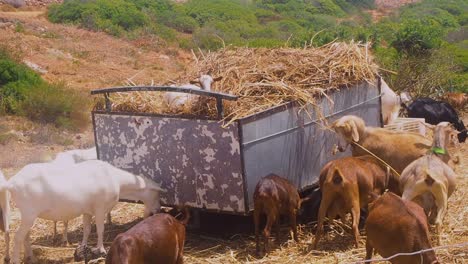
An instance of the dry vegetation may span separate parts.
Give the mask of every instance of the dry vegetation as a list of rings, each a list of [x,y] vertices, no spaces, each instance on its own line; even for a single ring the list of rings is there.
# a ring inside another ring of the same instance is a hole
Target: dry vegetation
[[[335,42],[318,48],[308,47],[302,49],[284,48],[276,49],[254,48],[226,48],[216,52],[205,54],[201,54],[193,68],[179,79],[177,83],[181,84],[197,78],[200,74],[210,72],[214,77],[223,76],[222,80],[214,84],[213,90],[239,96],[238,101],[225,101],[225,108],[226,120],[236,120],[281,104],[292,101],[297,101],[303,104],[314,102],[317,95],[326,95],[326,91],[350,86],[364,81],[373,82],[378,69],[374,63],[367,44]],[[113,110],[159,113],[177,113],[216,116],[215,102],[204,100],[178,109],[174,109],[163,104],[159,93],[133,93],[113,95]]]

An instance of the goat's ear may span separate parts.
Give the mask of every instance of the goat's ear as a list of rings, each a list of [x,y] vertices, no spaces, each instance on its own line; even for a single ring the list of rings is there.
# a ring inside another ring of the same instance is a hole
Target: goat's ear
[[[331,124],[331,128],[334,129],[338,127],[342,127],[342,125],[339,121],[341,120],[337,120],[335,121]]]
[[[213,81],[214,82],[220,81],[223,77],[221,76],[214,78]]]
[[[192,80],[188,82],[191,84],[197,85],[201,85],[200,81],[198,80]]]
[[[351,127],[351,129],[352,137],[355,142],[358,142],[359,140],[359,132],[358,130],[355,122],[351,120],[349,123]]]

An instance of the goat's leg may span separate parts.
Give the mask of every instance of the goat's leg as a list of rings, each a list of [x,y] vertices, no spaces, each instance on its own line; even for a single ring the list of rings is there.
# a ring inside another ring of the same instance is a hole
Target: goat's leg
[[[326,216],[327,211],[330,205],[333,198],[327,195],[323,195],[323,197],[320,205],[318,217],[318,221],[317,228],[313,244],[312,243],[312,248],[315,249],[317,248],[317,245],[323,232],[323,223]]]
[[[5,241],[5,251],[4,263],[10,263],[10,253],[9,255],[10,247],[10,236],[9,231],[5,231],[4,237]]]
[[[260,241],[259,237],[260,229],[260,210],[259,208],[255,208],[254,211],[254,216],[253,214],[254,220],[255,231],[256,247],[256,254],[259,255],[260,253]]]
[[[68,239],[68,221],[64,221],[64,223],[63,221],[64,227],[62,239],[62,244],[66,246],[70,245],[69,244]]]
[[[87,214],[84,214],[83,217],[83,239],[81,245],[82,246],[84,247],[87,246],[87,242],[91,231],[91,224],[92,216]]]
[[[373,248],[371,244],[370,243],[369,239],[367,237],[366,242],[366,260],[368,260],[372,258],[373,254]]]
[[[447,190],[444,185],[440,184],[438,186],[434,186],[433,191],[437,208],[437,214],[435,224],[436,222],[436,229],[438,236],[438,240],[439,246],[441,243],[441,227],[443,219],[446,213],[447,207],[447,201],[448,199],[447,194]]]
[[[296,209],[292,209],[289,214],[290,221],[290,225],[293,232],[293,237],[296,242],[298,242],[299,241],[297,233],[297,223],[296,221],[297,211]]]
[[[107,215],[107,224],[110,225],[112,224],[112,220],[111,213],[110,211]]]
[[[2,195],[2,199],[0,200],[1,206],[1,213],[4,226],[3,225],[4,229],[5,251],[4,263],[9,263],[10,261],[10,253],[9,255],[10,247],[10,242],[9,221],[10,209],[9,198],[9,194],[8,192],[4,192],[0,195]]]
[[[93,250],[99,254],[106,254],[106,251],[103,244],[104,226],[105,216],[106,218],[105,214],[96,214],[95,218],[97,234],[98,238],[96,250]]]
[[[279,219],[277,219],[275,224],[276,230],[276,240],[278,244],[280,244],[280,240],[281,242],[280,237],[280,217],[277,218]]]
[[[355,190],[354,193],[350,191],[351,192],[346,192],[344,193],[345,199],[347,203],[351,203],[351,215],[353,218],[353,227],[352,225],[354,236],[354,241],[356,244],[356,248],[360,247],[359,246],[359,219],[361,216],[361,209],[359,205],[359,200],[355,198],[353,200],[353,197],[359,197],[359,195]],[[345,221],[343,217],[341,221]]]
[[[15,264],[19,264],[20,262],[20,256],[21,248],[22,248],[24,244],[29,231],[32,227],[34,223],[36,216],[29,215],[21,213],[21,224],[15,235],[14,242],[14,247],[12,255],[12,263]],[[26,250],[25,248],[25,253],[27,253]]]
[[[28,231],[24,240],[24,248],[26,263],[35,263],[38,261],[34,258],[32,249],[30,239],[30,230],[29,233]]]
[[[53,226],[54,224],[53,231],[53,238],[55,241],[55,239],[57,235],[57,221],[53,221]]]
[[[264,238],[264,249],[265,253],[266,253],[269,247],[269,240],[272,227],[275,222],[276,222],[277,214],[276,210],[274,210],[272,209],[267,215],[267,221],[263,232]]]

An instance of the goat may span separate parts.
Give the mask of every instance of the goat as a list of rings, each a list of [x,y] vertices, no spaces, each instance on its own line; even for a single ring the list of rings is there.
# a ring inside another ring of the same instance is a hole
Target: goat
[[[442,159],[446,153],[446,146],[450,133],[453,133],[449,123],[443,122],[435,127],[434,138],[434,142],[430,152],[424,156],[412,162],[402,173],[400,179],[400,188],[402,192],[402,199],[407,200],[418,201],[425,210],[431,224],[436,224],[437,231],[440,235],[440,228],[447,209],[447,198],[455,191],[456,185],[456,174],[448,164]],[[421,195],[423,196],[419,199],[415,199]],[[434,211],[434,206],[437,209]]]
[[[96,147],[86,149],[81,149],[71,150],[64,152],[59,153],[54,160],[49,163],[56,166],[64,166],[73,164],[81,162],[88,160],[96,160],[97,156]],[[68,221],[64,221],[64,228],[62,238],[62,242],[65,246],[69,244],[68,239]],[[53,237],[55,238],[57,234],[57,221],[54,221],[54,228]],[[108,222],[110,222],[110,212],[108,218]]]
[[[360,216],[360,208],[367,208],[368,200],[368,193],[373,192],[381,194],[390,186],[392,191],[398,192],[398,180],[389,173],[376,159],[371,156],[362,156],[358,157],[348,157],[335,160],[328,162],[322,169],[320,173],[319,184],[322,194],[322,198],[319,211],[317,229],[313,246],[314,250],[323,232],[323,221],[328,212],[329,219],[333,219],[339,216],[343,222],[347,213],[351,211],[352,219],[352,227],[354,235],[356,247],[359,247],[359,235],[358,224]]]
[[[444,93],[443,99],[447,102],[454,107],[460,109],[458,110],[463,110],[466,105],[468,101],[468,96],[466,93],[454,92],[450,92],[445,94]]]
[[[381,91],[383,94],[381,98],[381,106],[382,112],[383,122],[385,125],[393,123],[397,118],[401,107],[401,104],[399,96],[392,90],[390,88],[383,79],[384,78],[380,78],[381,82]]]
[[[198,98],[197,96],[175,92],[166,92],[165,95],[165,100],[166,104],[172,107],[179,107],[186,104],[187,102],[192,101],[196,98]],[[197,90],[201,89],[207,91],[211,91],[211,84],[222,79],[221,76],[213,79],[209,74],[202,74],[198,80],[190,81],[190,84],[185,84],[179,87],[186,88],[197,89]],[[195,85],[193,84],[199,84],[200,86]]]
[[[190,217],[188,209],[185,209],[185,218],[179,221],[169,214],[163,213],[153,215],[140,222],[127,231],[118,235],[113,241],[106,259],[106,264],[144,264],[148,263],[183,264],[183,252],[186,233],[185,228]]]
[[[463,122],[459,117],[455,109],[449,104],[445,102],[439,101],[434,100],[430,98],[416,98],[409,106],[403,105],[407,112],[409,117],[416,118],[424,118],[427,123],[434,125],[436,125],[441,122],[448,122],[452,123],[459,132],[457,136],[460,143],[465,142],[468,135],[468,132]]]
[[[268,242],[272,226],[276,223],[277,231],[276,233],[277,241],[279,241],[279,221],[280,215],[289,215],[290,225],[293,232],[293,237],[296,242],[298,241],[296,222],[296,216],[301,205],[301,200],[297,189],[286,179],[274,174],[269,174],[261,179],[256,185],[253,197],[254,201],[254,219],[256,242],[256,252],[258,256],[260,253],[260,241],[259,234],[260,216],[262,213],[266,215],[267,221],[263,232],[264,240],[264,251],[267,252],[268,246]]]
[[[5,247],[5,254],[4,261],[5,263],[9,263],[10,259],[9,251],[10,237],[9,230],[10,208],[10,194],[5,190],[0,189],[0,230],[4,231]],[[2,172],[0,170],[0,186],[5,184],[6,183],[6,179]]]
[[[105,216],[117,203],[120,197],[124,196],[133,200],[142,200],[145,206],[145,217],[151,213],[159,211],[160,207],[159,193],[161,189],[158,184],[142,176],[137,176],[99,160],[91,160],[76,164],[62,167],[52,167],[47,164],[31,164],[26,166],[7,182],[0,186],[0,191],[9,190],[21,214],[21,224],[15,236],[14,250],[12,255],[13,263],[19,263],[21,246],[24,242],[26,260],[34,260],[30,243],[29,232],[37,217],[55,221],[67,221],[83,214],[84,233],[81,247],[86,248],[88,239],[91,229],[91,217],[95,216],[98,237],[97,248],[92,251],[101,254],[105,254],[103,243],[104,221]]]
[[[351,148],[353,156],[357,156],[368,155],[369,153],[353,143],[356,143],[362,146],[387,163],[400,174],[406,166],[413,161],[422,156],[428,151],[431,146],[431,141],[416,133],[390,131],[382,128],[366,127],[364,121],[359,117],[351,115],[347,115],[340,118],[333,123],[332,127],[340,137],[339,145],[338,149],[343,152],[349,144],[352,144]]]
[[[372,194],[370,194],[369,213],[366,221],[365,228],[367,236],[366,243],[366,260],[371,259],[374,250],[384,258],[392,256],[398,253],[408,253],[431,248],[427,219],[421,207],[412,201],[404,200],[390,192],[388,192],[377,198]],[[423,253],[407,256],[397,256],[389,261],[394,264],[411,264],[415,263],[430,264],[438,264],[437,258],[434,251],[431,250]]]

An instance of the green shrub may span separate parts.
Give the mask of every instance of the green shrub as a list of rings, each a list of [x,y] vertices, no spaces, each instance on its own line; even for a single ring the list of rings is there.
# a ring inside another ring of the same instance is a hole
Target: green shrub
[[[132,2],[128,2],[124,0],[102,0],[88,1],[84,2],[79,0],[69,0],[60,5],[52,5],[48,10],[47,16],[52,22],[59,23],[77,23],[91,30],[101,30],[114,35],[119,35],[126,31],[133,30],[142,27],[147,24],[147,16],[139,10],[136,7]]]
[[[423,20],[408,20],[404,21],[401,28],[397,31],[395,39],[392,44],[398,51],[403,52],[409,54],[420,54],[431,50],[432,49],[440,47],[442,42],[443,32],[442,28],[439,23],[433,20],[425,19]]]
[[[345,12],[336,4],[331,0],[318,0],[320,13],[325,14],[332,15],[337,17],[341,17],[345,15]]]
[[[22,64],[17,63],[7,56],[5,52],[1,52],[0,55],[0,112],[11,113],[17,113],[20,101],[24,99],[26,91],[30,89],[34,89],[38,86],[44,83],[40,76],[26,66]]]
[[[89,111],[89,105],[86,104],[87,100],[84,95],[64,86],[63,84],[44,84],[34,89],[26,91],[24,100],[20,101],[20,114],[25,116],[34,121],[42,123],[53,123],[58,127],[62,127],[70,129],[82,127],[88,119],[86,112]]]
[[[89,109],[85,102],[89,101],[82,95],[64,87],[64,85],[58,84],[51,85],[45,81],[36,73],[23,64],[13,60],[8,55],[6,51],[0,49],[0,112],[3,113],[17,115],[23,115],[35,121],[46,123],[52,123],[59,127],[76,128],[82,127],[87,123],[88,117],[85,112]]]

